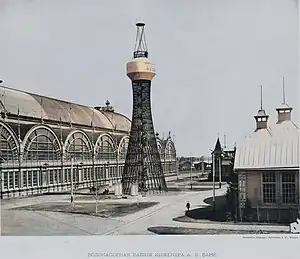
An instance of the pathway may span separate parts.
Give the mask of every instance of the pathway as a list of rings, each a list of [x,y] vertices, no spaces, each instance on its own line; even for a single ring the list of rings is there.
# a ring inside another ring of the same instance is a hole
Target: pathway
[[[40,211],[8,210],[10,208],[45,202],[63,200],[62,196],[49,196],[33,197],[25,199],[20,199],[12,201],[3,201],[1,209],[1,221],[2,225],[1,234],[4,235],[115,235],[140,234],[144,235],[155,234],[146,230],[150,227],[179,227],[209,229],[255,230],[272,231],[289,231],[289,226],[251,225],[226,224],[204,221],[201,223],[192,223],[173,221],[173,218],[185,215],[185,204],[189,201],[192,209],[208,205],[202,201],[212,196],[212,190],[198,192],[182,192],[175,195],[170,195],[170,193],[164,195],[132,198],[131,201],[143,202],[147,201],[160,202],[156,205],[145,209],[132,214],[117,218],[105,218],[74,214],[69,214],[56,212]],[[226,193],[226,187],[216,190],[216,196]],[[125,202],[123,199],[119,202]]]

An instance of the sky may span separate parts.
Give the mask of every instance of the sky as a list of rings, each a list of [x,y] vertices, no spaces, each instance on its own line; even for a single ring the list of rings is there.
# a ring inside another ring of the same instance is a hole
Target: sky
[[[152,112],[155,130],[163,137],[167,137],[169,130],[174,139],[178,156],[198,156],[209,153],[214,146],[218,135],[223,146],[225,133],[228,148],[243,141],[255,128],[254,116],[260,107],[260,85],[263,85],[263,106],[271,117],[271,123],[276,121],[276,108],[282,101],[282,76],[285,76],[286,97],[287,103],[294,108],[293,120],[299,122],[298,33],[298,0],[253,0],[249,1],[235,0],[154,0],[150,1],[136,0],[42,0],[21,0],[17,1],[0,0],[0,77],[7,86],[90,106],[103,106],[107,98],[117,111],[131,118],[132,108],[132,94],[131,83],[126,74],[126,62],[131,60],[134,47],[137,21],[146,22],[145,30],[150,60],[156,64],[157,74],[152,82]]]

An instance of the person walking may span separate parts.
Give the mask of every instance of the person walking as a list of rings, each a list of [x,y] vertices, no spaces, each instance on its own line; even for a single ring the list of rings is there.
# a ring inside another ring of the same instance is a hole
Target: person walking
[[[190,204],[191,203],[187,202],[186,207],[189,212],[190,209]]]

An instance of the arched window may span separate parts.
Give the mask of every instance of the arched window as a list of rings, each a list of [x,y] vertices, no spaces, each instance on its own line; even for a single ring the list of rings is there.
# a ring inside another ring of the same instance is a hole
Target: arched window
[[[0,163],[18,162],[18,145],[16,139],[13,134],[6,125],[0,122],[0,159],[1,159]]]
[[[105,135],[101,136],[100,136],[96,143],[95,151],[95,159],[102,160],[116,160],[115,146],[112,140],[109,136]]]
[[[163,150],[162,145],[160,140],[157,140],[157,145],[159,154],[161,159],[163,159]]]
[[[26,161],[56,161],[61,159],[61,147],[59,141],[54,132],[49,129],[48,127],[44,126],[38,126],[29,133],[28,137],[24,137],[24,153],[23,160]]]
[[[129,138],[127,137],[126,137],[122,139],[119,145],[119,160],[125,160],[126,158],[127,151],[128,147]]]
[[[77,160],[85,160],[92,159],[92,147],[90,142],[87,136],[84,132],[80,131],[75,131],[70,134],[67,138],[66,143],[66,150],[65,148],[67,160],[68,159],[69,161],[72,157],[76,159]]]
[[[176,151],[173,143],[172,142],[168,142],[166,145],[165,152],[166,160],[176,160]]]

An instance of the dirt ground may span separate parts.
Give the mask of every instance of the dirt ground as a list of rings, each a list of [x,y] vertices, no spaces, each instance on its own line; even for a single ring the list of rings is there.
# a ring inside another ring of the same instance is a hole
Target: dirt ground
[[[96,207],[95,203],[76,202],[73,208],[70,203],[66,202],[48,202],[46,203],[42,203],[14,208],[13,210],[18,210],[41,211],[47,211],[67,213],[80,214],[95,216],[102,217],[118,217],[133,213],[150,207],[158,204],[154,202],[140,202],[139,204],[135,203],[98,203],[98,212],[96,215]]]

